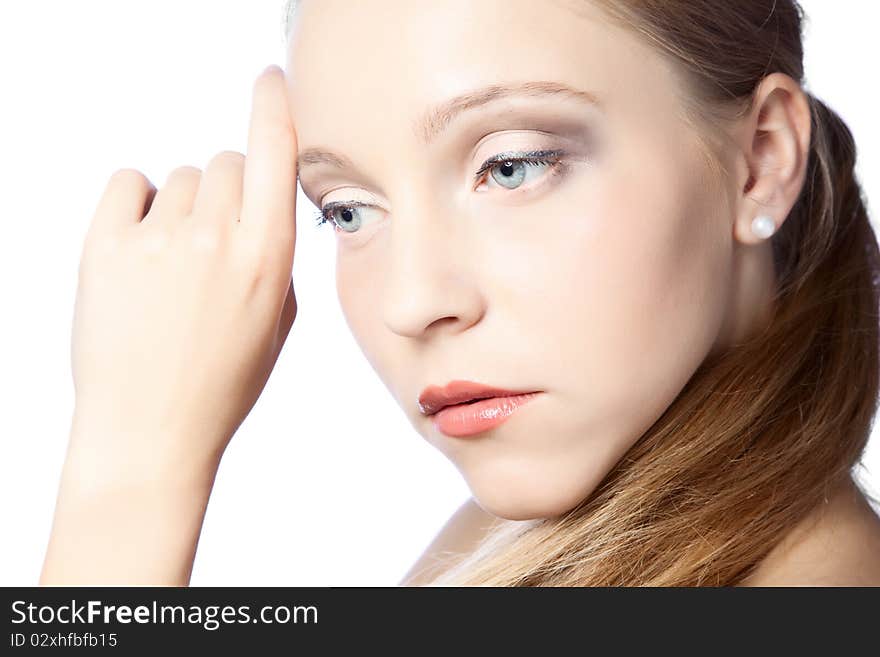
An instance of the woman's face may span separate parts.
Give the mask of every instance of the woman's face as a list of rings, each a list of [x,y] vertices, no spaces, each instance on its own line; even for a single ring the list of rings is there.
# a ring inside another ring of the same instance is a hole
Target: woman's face
[[[315,205],[364,203],[361,207],[333,211],[337,249],[337,288],[344,316],[364,354],[419,433],[456,464],[483,509],[509,519],[548,517],[566,511],[588,496],[625,452],[671,403],[705,357],[719,345],[731,321],[732,216],[710,177],[695,134],[683,121],[671,69],[635,36],[610,24],[583,0],[536,2],[529,0],[371,0],[301,0],[291,30],[287,74],[298,145],[301,187]],[[506,389],[543,391],[499,426],[467,438],[441,433],[418,407],[420,391],[460,378]],[[478,174],[485,161],[499,154],[520,155],[527,151],[545,151],[542,162],[503,164]],[[312,149],[332,152],[335,160]]]

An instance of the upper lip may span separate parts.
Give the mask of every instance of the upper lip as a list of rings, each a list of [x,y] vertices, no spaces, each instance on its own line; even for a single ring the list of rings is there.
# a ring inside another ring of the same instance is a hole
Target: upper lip
[[[526,394],[535,390],[520,390],[504,389],[464,380],[453,380],[443,387],[430,385],[423,390],[418,399],[418,405],[421,412],[427,416],[433,415],[444,407],[473,400],[480,399]]]

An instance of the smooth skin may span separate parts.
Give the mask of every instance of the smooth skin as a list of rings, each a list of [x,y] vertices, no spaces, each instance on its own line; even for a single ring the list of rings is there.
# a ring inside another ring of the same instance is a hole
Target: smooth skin
[[[495,518],[517,520],[555,516],[587,497],[639,437],[665,411],[706,356],[750,335],[767,320],[776,283],[770,242],[751,234],[755,215],[769,214],[781,227],[803,190],[811,135],[808,98],[793,78],[776,72],[761,81],[751,113],[731,126],[719,149],[726,175],[716,186],[694,130],[683,118],[682,87],[673,67],[636,35],[610,23],[588,0],[443,0],[374,0],[368,4],[340,0],[299,0],[290,30],[287,72],[301,154],[299,183],[313,204],[361,202],[354,225],[337,226],[337,290],[348,325],[371,365],[420,435],[456,465],[474,495],[445,527],[405,581],[425,581],[457,543],[465,554]],[[426,386],[454,379],[467,379],[507,388],[545,391],[499,428],[473,439],[454,439],[437,431],[416,406],[417,395]],[[830,504],[816,513],[833,521],[835,548],[848,545],[865,559],[834,549],[807,561],[790,552],[805,576],[835,568],[838,573],[880,581],[880,521],[858,494],[852,504]],[[504,187],[501,175],[475,176],[486,159],[503,152],[562,148],[569,166],[564,176],[554,176],[548,163],[529,167],[521,185]],[[500,96],[500,89],[538,81],[593,93],[599,106],[561,94]],[[826,525],[806,523],[814,536]],[[424,127],[433,107],[443,111]]]
[[[183,585],[188,582],[208,498],[223,451],[263,389],[296,315],[296,302],[291,276],[295,242],[295,166],[296,140],[287,103],[283,70],[273,65],[261,74],[254,86],[246,155],[226,150],[213,157],[204,173],[193,167],[176,168],[159,191],[138,170],[120,169],[109,180],[84,241],[74,319],[72,361],[76,401],[73,422],[41,584],[110,583]]]
[[[706,356],[749,334],[767,316],[772,295],[773,270],[771,245],[750,234],[754,215],[771,214],[781,225],[803,186],[810,135],[809,111],[804,94],[789,76],[770,75],[759,90],[757,111],[738,127],[723,155],[729,175],[721,188],[714,184],[697,135],[685,121],[673,68],[635,35],[609,23],[584,0],[536,2],[529,0],[378,0],[370,3],[300,0],[291,28],[287,78],[300,148],[299,178],[303,191],[315,206],[359,202],[359,228],[337,226],[336,285],[342,311],[358,344],[417,432],[457,467],[483,511],[504,519],[521,520],[560,515],[585,498],[676,398]],[[508,422],[476,440],[442,435],[416,405],[423,388],[459,378],[507,389],[542,391]],[[501,166],[491,175],[476,175],[486,161],[505,152],[564,151],[558,176],[551,162],[528,165],[520,185],[505,188]],[[499,88],[548,88],[551,83],[594,96],[596,103],[563,92],[500,94]],[[386,39],[390,15],[407,28]],[[342,166],[314,153],[316,149],[333,153]]]
[[[188,167],[174,171],[161,191],[133,169],[112,177],[90,228],[82,258],[74,328],[73,362],[77,404],[41,583],[188,584],[204,512],[222,452],[266,383],[296,313],[291,274],[295,242],[295,172],[312,203],[364,201],[362,234],[337,232],[337,287],[345,317],[364,353],[419,433],[458,466],[474,494],[447,523],[401,583],[425,583],[450,552],[466,554],[494,522],[554,515],[582,499],[674,398],[707,353],[745,335],[764,320],[773,283],[771,248],[748,231],[758,211],[783,222],[803,185],[810,126],[805,97],[794,79],[774,73],[761,83],[754,111],[737,125],[725,154],[729,177],[723,190],[712,189],[694,134],[681,122],[672,74],[649,48],[585,10],[586,2],[375,0],[371,3],[301,0],[293,27],[286,75],[276,68],[257,79],[247,154],[219,154],[203,173]],[[452,439],[436,431],[414,403],[422,387],[456,378],[547,391],[506,424],[478,440]],[[855,504],[832,505],[836,544],[851,551],[814,551],[806,561],[783,553],[756,582],[826,570],[830,578],[863,577],[880,583],[878,520],[857,497]],[[412,128],[427,108],[488,85],[547,79],[596,92],[603,110],[559,98],[515,98],[459,116],[430,146]],[[522,190],[472,186],[474,170],[499,151],[563,147],[571,156],[569,173],[550,184],[546,166],[530,169]],[[339,168],[313,157],[317,148],[342,154],[351,164]],[[354,60],[345,44],[363,44]]]

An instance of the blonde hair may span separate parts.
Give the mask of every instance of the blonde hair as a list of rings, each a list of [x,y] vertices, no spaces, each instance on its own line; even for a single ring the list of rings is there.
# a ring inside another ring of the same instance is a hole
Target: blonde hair
[[[870,434],[878,393],[878,279],[880,253],[854,169],[856,152],[852,134],[838,115],[809,92],[812,130],[806,180],[799,199],[771,242],[777,278],[772,317],[758,334],[706,358],[671,405],[636,442],[586,499],[559,517],[499,523],[476,549],[430,583],[436,585],[546,586],[730,586],[745,579],[780,540],[845,480],[859,463]],[[613,21],[640,36],[674,67],[681,80],[683,110],[706,146],[707,164],[717,177],[726,174],[719,155],[724,138],[723,126],[750,111],[758,83],[768,74],[781,71],[803,85],[802,8],[793,0],[592,0]],[[295,4],[291,0],[285,9],[285,36]]]

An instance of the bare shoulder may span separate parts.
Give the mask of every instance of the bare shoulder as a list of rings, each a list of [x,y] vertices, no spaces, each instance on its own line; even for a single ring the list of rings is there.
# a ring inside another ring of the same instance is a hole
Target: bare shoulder
[[[838,587],[880,587],[880,517],[862,493],[854,487],[848,486],[812,518],[797,529],[771,552],[755,573],[741,584],[748,586],[815,586]]]
[[[428,582],[472,551],[491,527],[498,523],[499,519],[483,510],[472,498],[468,498],[450,517],[408,572],[404,576],[399,586],[419,586]]]
[[[841,550],[841,561],[833,567],[827,578],[829,586],[861,586],[880,587],[880,516],[859,491],[854,502],[855,507],[850,518],[841,523],[840,539],[844,546]]]

